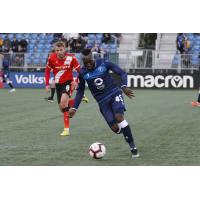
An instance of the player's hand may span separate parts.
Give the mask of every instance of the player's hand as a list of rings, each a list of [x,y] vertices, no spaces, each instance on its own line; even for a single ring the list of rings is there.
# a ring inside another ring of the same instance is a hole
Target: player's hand
[[[70,118],[71,118],[75,115],[76,111],[75,109],[71,108],[70,108],[68,112]]]
[[[127,96],[131,99],[136,96],[134,94],[133,92],[130,88],[126,87],[123,87],[122,89],[126,96]]]
[[[73,91],[77,89],[78,83],[74,81],[72,81],[71,84],[71,90]]]
[[[50,85],[46,86],[46,92],[49,93],[50,91]]]

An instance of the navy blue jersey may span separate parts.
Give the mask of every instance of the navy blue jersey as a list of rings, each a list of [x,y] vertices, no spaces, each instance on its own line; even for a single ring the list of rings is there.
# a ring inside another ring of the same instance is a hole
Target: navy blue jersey
[[[88,70],[83,66],[80,71],[79,76],[79,85],[77,89],[77,95],[76,93],[74,108],[76,108],[77,109],[81,101],[83,94],[84,94],[85,84],[87,82],[89,88],[92,94],[98,103],[100,103],[111,97],[114,93],[118,93],[121,89],[116,85],[115,81],[109,72],[110,70],[117,74],[121,77],[121,86],[127,86],[127,75],[119,66],[107,61],[102,60],[104,59],[100,59],[95,61],[95,68],[92,70]]]

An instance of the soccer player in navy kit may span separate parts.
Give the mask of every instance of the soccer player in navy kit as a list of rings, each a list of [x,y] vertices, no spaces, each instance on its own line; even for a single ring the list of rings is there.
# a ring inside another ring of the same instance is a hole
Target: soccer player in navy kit
[[[124,117],[125,106],[122,91],[130,98],[134,97],[133,91],[127,87],[127,74],[118,66],[110,62],[99,59],[95,61],[92,56],[92,53],[90,49],[84,49],[82,52],[82,58],[84,66],[81,69],[79,73],[79,83],[76,94],[75,101],[73,108],[70,108],[69,112],[69,116],[72,117],[74,116],[81,102],[81,100],[84,94],[85,86],[85,82],[87,82],[89,88],[93,96],[99,104],[99,108],[101,113],[108,124],[112,131],[118,134],[123,133],[124,137],[126,141],[129,145],[133,158],[140,157],[133,138],[132,132],[128,123]],[[120,76],[122,84],[120,89],[115,83],[114,80],[108,71],[111,70]]]
[[[9,67],[10,63],[9,62],[9,58],[6,58],[8,57],[2,54],[3,61],[2,64],[2,68],[3,66],[1,76],[2,76],[3,82],[7,84],[10,88],[9,92],[15,92],[16,90],[13,85],[11,80],[9,79],[10,71]],[[1,68],[0,70],[1,72]]]

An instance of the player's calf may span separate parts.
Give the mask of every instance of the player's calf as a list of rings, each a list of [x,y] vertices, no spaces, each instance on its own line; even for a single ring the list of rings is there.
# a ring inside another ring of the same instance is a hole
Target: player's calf
[[[135,143],[131,129],[127,121],[125,120],[121,121],[123,122],[118,123],[118,125],[121,129],[122,134],[123,132],[124,138],[128,144],[130,148],[132,155],[133,158],[139,157],[139,154],[136,146]]]
[[[64,131],[59,135],[63,136],[67,136],[71,134],[69,134],[70,122],[69,115],[68,110],[69,112],[68,99],[66,98],[61,98],[61,100],[59,106],[60,110],[63,114],[63,115]],[[66,97],[65,93],[63,96]]]
[[[198,102],[200,103],[200,89],[199,91],[197,101]]]
[[[64,129],[62,133],[59,135],[63,136],[67,136],[71,134],[69,132],[70,126],[70,120],[68,110],[69,112],[69,107],[64,107],[66,108],[60,108],[61,110],[62,113],[63,111],[63,117]]]

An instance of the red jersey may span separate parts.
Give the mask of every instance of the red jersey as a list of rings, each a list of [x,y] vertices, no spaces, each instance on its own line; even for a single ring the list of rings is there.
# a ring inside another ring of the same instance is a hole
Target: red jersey
[[[58,58],[56,53],[53,53],[49,56],[45,71],[45,75],[46,85],[47,87],[49,85],[50,73],[51,69],[52,70],[55,78],[55,83],[59,83],[61,84],[67,81],[72,80],[73,80],[73,70],[75,70],[79,72],[80,68],[80,65],[78,61],[74,55],[66,53],[64,58],[62,59],[60,59]]]

